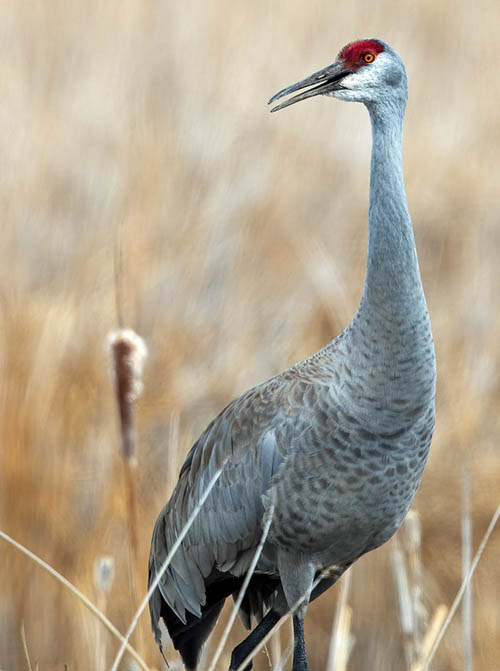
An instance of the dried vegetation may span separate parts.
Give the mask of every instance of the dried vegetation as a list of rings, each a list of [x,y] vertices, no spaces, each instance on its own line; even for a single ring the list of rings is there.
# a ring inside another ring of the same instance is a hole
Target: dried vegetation
[[[346,324],[358,304],[364,269],[368,186],[369,124],[363,108],[322,99],[269,116],[264,102],[273,92],[333,60],[337,49],[352,38],[376,35],[390,42],[404,57],[411,85],[404,149],[407,187],[438,354],[437,430],[429,463],[415,506],[423,535],[415,565],[415,545],[400,533],[418,629],[406,630],[397,599],[406,589],[399,555],[391,562],[392,543],[362,559],[353,569],[340,616],[335,620],[337,588],[311,606],[306,625],[313,671],[326,668],[329,650],[336,650],[338,671],[351,648],[347,669],[408,669],[440,604],[450,604],[461,582],[463,467],[470,481],[471,548],[475,550],[500,499],[500,315],[499,286],[500,244],[498,171],[500,83],[495,50],[500,5],[493,0],[471,4],[446,1],[333,3],[201,1],[144,3],[139,0],[16,2],[0,7],[0,130],[2,229],[0,252],[0,529],[31,549],[80,588],[124,633],[146,585],[147,554],[153,522],[174,484],[185,452],[213,415],[236,394],[319,348]],[[76,597],[29,559],[0,539],[0,669],[73,670],[108,667],[119,644]],[[433,667],[436,671],[470,670],[469,630],[474,671],[500,670],[500,531],[493,533],[474,578],[464,634],[458,612],[440,646]],[[121,321],[143,335],[149,351],[137,413],[137,464],[123,467],[106,336]],[[160,668],[161,662],[144,615],[131,641],[150,665]],[[274,659],[288,645],[289,631],[284,626],[281,641],[269,645]],[[267,657],[260,653],[256,668],[268,669]],[[133,476],[134,523],[130,518]],[[177,656],[167,649],[172,669]]]

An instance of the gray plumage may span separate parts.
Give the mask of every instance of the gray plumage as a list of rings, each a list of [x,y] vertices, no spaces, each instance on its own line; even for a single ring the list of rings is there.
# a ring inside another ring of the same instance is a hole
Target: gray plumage
[[[365,284],[359,310],[346,330],[316,354],[236,398],[210,424],[189,452],[171,498],[159,516],[153,534],[149,568],[151,582],[213,474],[229,456],[222,473],[149,603],[156,641],[161,645],[159,622],[162,617],[189,670],[197,667],[201,647],[213,627],[226,597],[237,592],[262,534],[262,521],[273,495],[275,508],[268,536],[240,612],[246,625],[270,612],[247,641],[234,650],[231,668],[236,668],[253,646],[286,610],[305,594],[305,603],[296,613],[294,671],[307,669],[302,624],[306,604],[332,584],[357,558],[387,541],[401,525],[418,488],[427,457],[434,425],[435,362],[431,329],[420,277],[412,228],[406,202],[401,163],[401,133],[407,96],[405,68],[397,54],[381,40],[365,40],[345,46],[334,64],[277,94],[272,100],[302,90],[275,110],[319,93],[365,104],[370,114],[373,138],[370,187],[369,238]],[[309,594],[316,575],[331,566],[333,575]]]

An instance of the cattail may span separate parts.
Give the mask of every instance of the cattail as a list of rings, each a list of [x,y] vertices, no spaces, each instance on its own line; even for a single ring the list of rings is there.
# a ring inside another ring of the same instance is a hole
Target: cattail
[[[117,402],[119,414],[122,455],[126,461],[135,461],[136,455],[136,438],[134,405],[141,393],[143,387],[141,378],[145,359],[147,355],[147,348],[142,338],[130,329],[122,329],[109,333],[108,340],[111,352]]]
[[[147,349],[143,339],[130,329],[120,329],[109,334],[108,339],[111,353],[120,426],[122,460],[124,468],[124,490],[127,502],[127,520],[129,536],[129,583],[132,602],[135,608],[139,601],[136,577],[139,564],[138,519],[137,506],[136,483],[134,476],[137,448],[134,407],[143,387],[141,378],[145,359],[147,354]],[[139,630],[138,635],[138,648],[142,649],[142,638]]]

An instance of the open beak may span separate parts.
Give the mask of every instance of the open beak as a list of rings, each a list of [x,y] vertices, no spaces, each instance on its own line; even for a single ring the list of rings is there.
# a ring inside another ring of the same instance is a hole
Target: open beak
[[[346,69],[343,62],[338,61],[296,83],[278,92],[269,100],[268,104],[272,103],[278,99],[302,89],[306,90],[284,101],[280,104],[272,108],[271,112],[277,111],[304,99],[342,89],[341,80],[348,75],[353,74],[351,70]]]

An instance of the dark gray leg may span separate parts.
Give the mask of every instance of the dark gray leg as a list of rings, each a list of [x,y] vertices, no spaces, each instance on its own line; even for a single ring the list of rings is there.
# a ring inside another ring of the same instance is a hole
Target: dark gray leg
[[[281,617],[275,611],[270,610],[266,615],[250,634],[247,638],[242,641],[233,651],[231,656],[230,671],[235,671],[244,660],[278,621]],[[246,666],[244,671],[249,671],[253,667],[251,662]]]
[[[309,671],[306,654],[304,630],[304,623],[303,618],[297,615],[293,615],[294,646],[293,667],[293,671]]]

